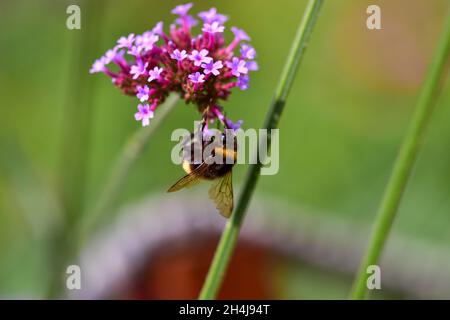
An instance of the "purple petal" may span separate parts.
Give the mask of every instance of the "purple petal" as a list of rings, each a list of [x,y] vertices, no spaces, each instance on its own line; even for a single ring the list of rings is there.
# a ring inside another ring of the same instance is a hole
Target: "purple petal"
[[[235,36],[235,37],[245,41],[250,41],[251,39],[244,30],[240,29],[239,29],[236,27],[232,27],[231,30]]]
[[[180,5],[176,6],[171,12],[172,14],[176,14],[182,16],[186,16],[187,12],[192,8],[193,4],[191,3],[186,3],[188,4]]]

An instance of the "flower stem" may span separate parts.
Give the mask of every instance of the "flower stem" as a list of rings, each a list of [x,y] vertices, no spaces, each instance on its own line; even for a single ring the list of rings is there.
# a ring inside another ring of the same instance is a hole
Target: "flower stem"
[[[438,93],[440,81],[442,81],[446,72],[445,66],[448,61],[450,49],[450,12],[449,12],[441,40],[437,48],[421,91],[414,114],[395,163],[393,171],[390,178],[374,224],[370,241],[356,277],[351,294],[351,299],[365,299],[367,287],[366,284],[368,276],[366,271],[369,266],[376,265],[385,244],[390,231],[404,191],[407,183],[412,171],[421,143],[423,139],[426,126],[430,119],[432,112],[433,103]]]
[[[256,164],[250,165],[235,210],[230,219],[227,223],[217,248],[211,265],[199,297],[201,300],[214,299],[217,295],[224,277],[227,267],[236,244],[241,226],[248,206],[256,185],[264,159],[259,159]],[[310,0],[307,5],[302,21],[300,23],[282,74],[275,92],[274,98],[266,117],[263,128],[270,130],[276,128],[285,105],[286,100],[296,75],[299,64],[303,56],[322,4],[324,0]],[[271,134],[267,134],[267,148],[270,149],[271,141]]]
[[[179,99],[178,96],[171,96],[164,105],[160,106],[160,111],[155,119],[150,126],[144,128],[140,128],[128,141],[124,146],[110,174],[103,190],[96,204],[90,212],[83,219],[78,231],[78,241],[82,242],[90,232],[98,223],[102,221],[104,217],[112,208],[122,189],[129,172],[131,168],[143,151],[148,143],[150,138],[170,112],[176,105]]]

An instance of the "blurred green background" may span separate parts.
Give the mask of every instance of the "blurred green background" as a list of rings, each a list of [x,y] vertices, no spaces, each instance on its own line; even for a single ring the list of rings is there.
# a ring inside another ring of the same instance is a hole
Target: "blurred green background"
[[[68,205],[74,217],[95,203],[114,160],[125,142],[140,127],[133,117],[137,101],[121,94],[104,75],[88,75],[91,63],[109,49],[121,35],[145,32],[162,19],[167,27],[173,19],[169,11],[180,2],[148,0],[110,1],[3,0],[0,4],[0,203],[0,296],[43,296],[50,278],[48,260],[54,228],[60,221]],[[366,225],[372,222],[394,160],[417,98],[421,82],[437,41],[449,4],[447,0],[343,0],[326,1],[280,122],[280,170],[277,175],[261,177],[256,196],[269,195],[289,204],[312,208],[312,212],[323,212],[323,220],[329,216]],[[248,32],[257,51],[260,70],[252,75],[250,90],[243,92],[236,90],[224,106],[232,119],[244,119],[244,128],[257,128],[261,126],[306,1],[292,0],[272,1],[264,0],[218,1],[195,1],[194,13],[214,6],[231,17],[227,26],[237,25]],[[420,240],[430,245],[438,244],[450,247],[450,81],[444,85],[413,176],[407,188],[393,232]],[[193,120],[199,119],[195,109],[181,102],[159,129],[131,172],[117,205],[130,203],[149,194],[161,195],[183,172],[170,161],[172,129],[185,127],[191,129]],[[366,7],[377,3],[382,9],[382,30],[371,31],[366,28]],[[69,4],[80,4],[82,17],[82,30],[66,29],[66,9]],[[328,297],[327,292],[339,285],[321,278],[316,286],[325,292],[313,297]],[[238,166],[235,170],[235,190],[239,189],[246,167]]]

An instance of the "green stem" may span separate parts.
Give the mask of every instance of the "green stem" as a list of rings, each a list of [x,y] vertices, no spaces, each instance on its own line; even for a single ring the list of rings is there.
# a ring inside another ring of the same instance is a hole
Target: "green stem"
[[[78,242],[83,242],[87,236],[95,227],[110,211],[113,207],[122,189],[130,170],[145,148],[150,138],[170,112],[176,105],[179,99],[178,96],[171,96],[164,105],[160,106],[157,116],[150,126],[145,128],[139,129],[128,141],[124,146],[111,172],[100,196],[95,206],[83,219],[77,234]]]
[[[199,300],[214,299],[217,295],[224,277],[227,267],[236,244],[242,222],[257,182],[264,159],[260,159],[257,163],[250,165],[244,184],[233,215],[227,223],[217,248],[211,265],[200,294]],[[319,13],[323,0],[310,0],[307,6],[302,20],[299,25],[292,47],[279,82],[275,92],[274,98],[266,117],[263,128],[270,130],[276,128],[283,110],[288,95],[291,88],[297,72],[299,64],[304,54],[312,31]],[[269,132],[268,137],[267,146],[270,150],[271,140],[271,135]]]
[[[450,47],[450,11],[449,13],[442,37],[436,51],[420,94],[414,114],[397,158],[375,221],[370,241],[365,255],[362,261],[352,289],[351,298],[356,299],[364,299],[366,295],[368,274],[366,272],[369,265],[376,265],[385,244],[390,231],[404,191],[416,160],[419,149],[424,136],[424,131],[432,113],[434,99],[437,95],[440,81],[443,80],[445,72],[445,66],[448,59]]]

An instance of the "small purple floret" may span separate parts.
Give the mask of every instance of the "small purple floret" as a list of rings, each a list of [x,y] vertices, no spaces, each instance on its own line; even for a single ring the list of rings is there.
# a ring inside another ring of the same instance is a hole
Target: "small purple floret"
[[[163,72],[163,68],[155,67],[153,69],[149,71],[149,75],[148,82],[152,82],[153,80],[157,80],[159,79],[162,72]]]
[[[209,52],[208,50],[204,49],[203,48],[200,52],[197,50],[193,50],[191,54],[189,57],[190,60],[193,61],[195,66],[201,66],[202,63],[208,63],[212,61],[212,58],[207,56]]]
[[[214,7],[207,11],[201,12],[198,15],[204,22],[210,24],[214,22],[219,22],[220,24],[224,24],[228,19],[228,17],[224,15],[217,13],[217,9]]]
[[[171,58],[178,61],[182,61],[186,58],[188,57],[186,50],[184,50],[180,51],[179,49],[175,49],[170,55]]]
[[[138,99],[142,102],[144,102],[148,100],[150,96],[150,90],[148,86],[146,85],[142,86],[137,86],[137,93],[136,95]]]
[[[143,64],[142,60],[137,60],[136,63],[138,64],[131,66],[130,74],[134,75],[133,76],[133,80],[134,78],[135,80],[142,75],[146,75],[147,71],[147,68],[149,64],[148,62],[144,63]]]
[[[259,66],[258,66],[257,62],[252,60],[253,61],[247,61],[246,65],[249,71],[257,71],[259,70]]]
[[[207,75],[211,73],[215,76],[219,75],[220,74],[219,69],[223,68],[223,66],[222,61],[218,61],[214,63],[212,59],[210,62],[206,64],[202,64],[201,66],[204,70],[204,74]]]
[[[242,43],[240,52],[242,57],[245,59],[247,59],[252,60],[256,58],[256,50],[251,46],[247,44],[243,44]]]
[[[244,30],[240,29],[239,29],[236,27],[232,27],[231,30],[236,38],[237,38],[241,41],[250,41],[251,39]]]
[[[183,25],[185,22],[188,27],[189,28],[196,27],[194,26],[198,25],[198,20],[196,20],[193,16],[189,15],[185,16],[184,16],[177,19],[176,20],[175,22],[180,25]]]
[[[192,83],[197,84],[203,83],[205,82],[204,77],[205,79],[205,75],[201,74],[200,72],[196,72],[196,73],[189,75],[188,77]]]
[[[92,74],[92,73],[96,73],[103,72],[106,70],[105,63],[106,62],[104,57],[100,57],[102,58],[96,60],[92,66],[89,72]]]
[[[135,40],[135,36],[132,32],[132,34],[130,34],[126,37],[121,37],[117,42],[117,47],[115,48],[131,48],[132,45]]]
[[[234,76],[238,77],[242,74],[246,74],[248,73],[248,69],[246,66],[246,62],[236,57],[235,56],[232,60],[232,62],[227,62],[227,66],[231,69],[231,71]]]
[[[220,25],[219,22],[215,21],[210,24],[209,23],[205,23],[203,28],[202,29],[203,32],[214,34],[215,33],[223,33],[225,28],[225,27]]]
[[[248,75],[242,75],[238,78],[237,85],[241,90],[247,90],[249,87],[249,79]]]
[[[171,12],[173,14],[179,15],[182,16],[186,16],[189,10],[192,8],[193,4],[191,3],[186,3],[188,4],[180,5],[176,6]]]
[[[135,120],[138,121],[142,121],[142,126],[148,126],[150,122],[149,118],[150,119],[153,118],[153,111],[150,110],[150,106],[147,104],[139,104],[138,107],[138,111],[139,112],[135,113]]]

